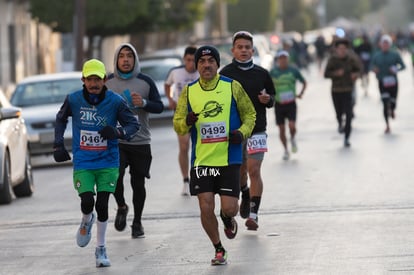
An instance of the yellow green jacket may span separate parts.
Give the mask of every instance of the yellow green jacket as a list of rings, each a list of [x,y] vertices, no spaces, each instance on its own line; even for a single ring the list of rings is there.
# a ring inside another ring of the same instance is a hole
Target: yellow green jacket
[[[217,74],[214,79],[204,82],[201,78],[185,86],[178,100],[176,111],[173,120],[174,130],[180,135],[184,135],[190,132],[192,143],[192,155],[191,160],[192,166],[226,166],[232,164],[240,164],[242,161],[242,146],[239,144],[232,144],[228,142],[229,133],[235,130],[239,130],[245,139],[249,137],[254,127],[256,116],[256,112],[252,103],[249,97],[239,82]],[[197,122],[192,126],[188,126],[186,123],[187,114],[192,111],[199,115]]]

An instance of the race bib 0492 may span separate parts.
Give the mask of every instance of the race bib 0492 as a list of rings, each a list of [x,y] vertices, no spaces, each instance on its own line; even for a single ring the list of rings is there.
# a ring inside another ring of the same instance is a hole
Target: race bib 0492
[[[227,136],[226,123],[224,122],[210,122],[208,123],[201,123],[200,126],[200,131],[201,143],[207,143],[222,142],[227,141]]]

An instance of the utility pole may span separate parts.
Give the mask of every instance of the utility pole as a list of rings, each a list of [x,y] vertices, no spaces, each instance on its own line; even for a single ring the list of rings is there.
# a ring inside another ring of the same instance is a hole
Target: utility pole
[[[284,30],[284,26],[283,19],[284,15],[283,0],[278,0],[277,14],[276,25],[276,32],[278,33],[282,33]]]
[[[75,46],[75,64],[74,69],[77,70],[81,70],[84,59],[84,47],[83,42],[85,34],[85,0],[74,0],[75,2],[75,12],[73,22],[73,30],[76,48]]]

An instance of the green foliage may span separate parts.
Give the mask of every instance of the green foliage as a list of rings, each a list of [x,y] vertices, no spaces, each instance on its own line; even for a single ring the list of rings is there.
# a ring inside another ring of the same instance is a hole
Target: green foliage
[[[202,16],[202,8],[203,0],[107,0],[103,1],[99,0],[85,0],[86,9],[85,13],[86,23],[86,33],[90,36],[97,35],[106,36],[114,34],[135,33],[140,33],[152,30],[163,30],[187,28],[196,20]],[[71,32],[73,29],[73,17],[75,9],[75,0],[65,1],[35,0],[30,0],[32,15],[52,27],[55,31],[64,32]]]
[[[276,11],[276,7],[273,0],[262,0],[258,1],[248,0],[240,0],[236,1],[232,0],[233,1],[228,1],[228,26],[230,33],[241,29],[245,29],[254,32],[260,32],[273,30],[275,25]]]
[[[329,21],[333,20],[338,17],[345,17],[350,18],[361,19],[363,15],[369,12],[374,11],[379,9],[389,2],[386,0],[345,0],[347,1],[339,0],[326,0],[327,18],[328,22]]]
[[[306,5],[303,0],[283,0],[283,8],[282,15],[284,26],[284,31],[295,31],[302,32],[316,27],[316,16],[314,11],[311,6]]]

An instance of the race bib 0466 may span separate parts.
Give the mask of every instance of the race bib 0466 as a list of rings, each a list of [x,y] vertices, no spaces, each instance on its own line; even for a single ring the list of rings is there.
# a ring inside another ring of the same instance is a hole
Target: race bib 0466
[[[107,149],[107,140],[103,139],[100,134],[96,131],[92,131],[82,130],[80,132],[80,149],[85,150],[101,151]]]

